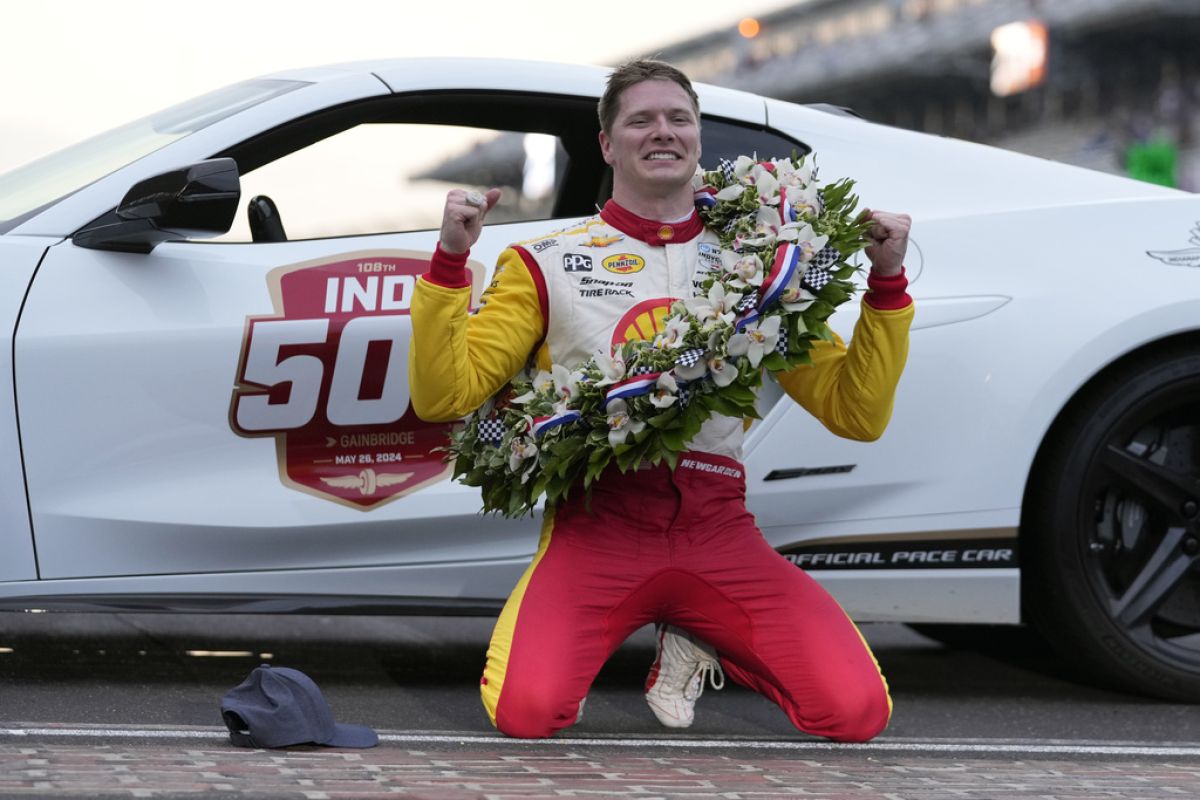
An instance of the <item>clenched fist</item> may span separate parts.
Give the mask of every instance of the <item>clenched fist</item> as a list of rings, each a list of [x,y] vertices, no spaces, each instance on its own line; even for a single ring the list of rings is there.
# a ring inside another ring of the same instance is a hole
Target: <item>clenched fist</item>
[[[872,266],[872,272],[881,277],[889,277],[899,274],[902,268],[907,248],[909,232],[911,228],[911,217],[906,214],[898,214],[881,211],[864,210],[862,217],[871,219],[872,224],[865,235],[870,243],[865,249],[865,253]]]
[[[499,200],[502,192],[494,187],[485,193],[455,189],[448,193],[444,210],[440,234],[441,249],[448,254],[460,254],[468,252],[479,238],[484,218]]]

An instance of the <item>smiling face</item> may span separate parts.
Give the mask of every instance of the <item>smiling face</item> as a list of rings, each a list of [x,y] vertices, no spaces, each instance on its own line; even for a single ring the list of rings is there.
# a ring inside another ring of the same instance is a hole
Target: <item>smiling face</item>
[[[691,199],[691,181],[700,157],[700,134],[698,117],[691,99],[681,86],[670,80],[647,80],[629,87],[619,97],[619,107],[610,132],[600,132],[601,153],[614,172],[614,198],[628,197],[662,199],[677,196]]]

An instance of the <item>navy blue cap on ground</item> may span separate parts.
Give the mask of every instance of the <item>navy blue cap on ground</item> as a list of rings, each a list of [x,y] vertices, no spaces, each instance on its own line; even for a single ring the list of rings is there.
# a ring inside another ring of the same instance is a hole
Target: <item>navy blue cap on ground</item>
[[[317,686],[307,675],[295,669],[263,665],[254,669],[245,681],[227,693],[222,701],[221,710],[233,744],[242,747],[273,748],[302,744],[364,748],[378,744],[378,735],[368,726],[336,723],[330,707]]]

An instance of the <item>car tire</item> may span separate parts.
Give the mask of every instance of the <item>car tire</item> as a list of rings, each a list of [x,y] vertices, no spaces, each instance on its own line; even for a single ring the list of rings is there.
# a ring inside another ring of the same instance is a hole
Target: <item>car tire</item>
[[[1194,346],[1169,349],[1127,362],[1101,378],[1067,412],[1052,433],[1032,473],[1024,510],[1021,546],[1024,615],[1069,663],[1105,685],[1177,701],[1200,702],[1200,349]]]

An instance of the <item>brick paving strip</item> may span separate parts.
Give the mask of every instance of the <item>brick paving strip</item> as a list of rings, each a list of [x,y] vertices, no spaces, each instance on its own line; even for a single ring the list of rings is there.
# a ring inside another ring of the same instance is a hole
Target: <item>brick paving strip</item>
[[[809,739],[767,742],[668,738],[639,740],[563,738],[548,742],[520,742],[499,737],[384,733],[382,745],[367,751],[305,747],[269,751],[234,748],[217,728],[126,729],[60,728],[0,728],[0,797],[193,798],[228,795],[311,799],[389,797],[499,800],[541,798],[723,798],[727,800],[878,798],[885,800],[1023,800],[1151,799],[1200,797],[1200,747],[1183,745],[1153,747],[1042,745],[996,742],[929,743],[882,740],[867,746],[839,746]]]

